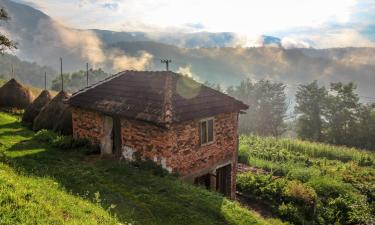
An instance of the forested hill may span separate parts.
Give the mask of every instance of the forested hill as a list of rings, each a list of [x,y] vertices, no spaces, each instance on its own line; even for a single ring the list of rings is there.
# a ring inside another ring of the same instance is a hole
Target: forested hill
[[[8,54],[0,55],[0,79],[9,80],[12,76],[12,65],[13,67],[13,77],[23,82],[23,83],[31,85],[37,87],[44,87],[44,74],[47,73],[47,84],[49,88],[52,81],[57,76],[57,72],[53,69],[49,67],[45,66],[41,66],[37,64],[21,60],[17,57],[13,55]]]
[[[285,49],[278,47],[262,47],[256,48],[234,47],[223,47],[223,43],[230,40],[230,34],[215,35],[189,34],[195,41],[209,39],[211,44],[203,42],[200,48],[183,48],[173,40],[187,40],[182,34],[176,34],[175,39],[168,39],[160,40],[149,38],[153,35],[137,32],[117,32],[93,30],[79,30],[64,26],[56,22],[50,17],[39,10],[28,6],[7,0],[0,0],[0,4],[6,8],[12,19],[2,27],[10,33],[12,38],[20,44],[17,54],[20,58],[43,65],[48,65],[59,71],[59,56],[64,58],[64,72],[70,72],[85,69],[86,61],[94,68],[103,68],[106,72],[113,73],[131,68],[128,62],[132,64],[145,64],[140,69],[156,70],[165,69],[160,62],[161,57],[172,59],[171,70],[179,72],[187,73],[204,82],[219,83],[223,86],[235,85],[247,78],[256,80],[268,79],[286,84],[292,93],[297,84],[306,83],[316,80],[323,84],[340,81],[345,83],[352,81],[358,85],[358,91],[361,96],[375,96],[375,92],[372,84],[375,82],[375,48],[348,48],[326,49]],[[139,57],[139,51],[147,52],[149,57]],[[113,67],[113,63],[125,59],[123,64]],[[112,60],[114,52],[117,58]],[[98,57],[94,54],[98,52]]]

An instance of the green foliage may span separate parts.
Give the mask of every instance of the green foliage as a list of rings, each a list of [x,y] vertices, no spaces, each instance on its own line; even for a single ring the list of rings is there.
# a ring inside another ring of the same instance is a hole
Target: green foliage
[[[295,202],[301,205],[304,205],[308,207],[315,207],[317,199],[317,195],[314,189],[307,185],[298,181],[290,181],[286,186],[283,191],[283,196],[287,199],[292,202]]]
[[[84,138],[79,138],[75,139],[70,136],[65,136],[56,134],[55,132],[44,129],[42,129],[35,133],[34,138],[36,141],[43,142],[47,143],[56,148],[64,150],[83,148],[89,149],[94,147],[90,145],[90,144],[89,140]]]
[[[0,33],[0,53],[3,54],[5,50],[17,49],[16,43],[11,40],[6,36]],[[0,21],[8,21],[10,18],[6,10],[2,7],[0,9]]]
[[[267,225],[269,222],[236,203],[227,199],[220,195],[185,183],[170,175],[156,176],[153,168],[144,168],[142,164],[135,165],[121,161],[116,161],[112,159],[102,159],[98,157],[86,156],[78,151],[59,151],[49,143],[36,140],[33,132],[21,126],[16,117],[0,113],[0,177],[0,223],[13,224],[124,224],[130,223],[135,225],[142,224],[162,225],[187,224],[218,225],[223,224]],[[278,221],[272,220],[272,224],[282,224]]]
[[[246,114],[240,116],[240,123],[239,132],[245,134],[255,134],[265,136],[279,136],[284,132],[286,127],[284,123],[286,116],[287,108],[285,91],[286,87],[283,83],[274,83],[268,80],[261,80],[257,82],[253,82],[248,79],[243,81],[237,86],[228,88],[226,93],[242,101],[246,104],[250,106],[246,113]]]
[[[343,84],[340,82],[331,84],[329,93],[325,87],[319,87],[316,81],[309,84],[299,86],[296,96],[296,105],[295,110],[298,115],[297,124],[297,133],[300,138],[309,140],[318,141],[339,145],[352,146],[365,149],[375,149],[375,108],[374,104],[366,104],[360,103],[358,95],[355,93],[356,87],[353,83]]]
[[[319,87],[317,81],[311,83],[306,85],[299,85],[296,95],[296,105],[295,109],[296,113],[302,115],[298,118],[297,127],[297,133],[300,138],[305,139],[316,141],[322,141],[323,118],[322,117],[323,112],[322,111],[324,103],[328,93],[324,87]]]
[[[44,129],[37,131],[34,136],[34,139],[40,142],[53,143],[54,141],[58,136],[57,134],[52,131],[46,130],[47,129]]]
[[[64,88],[66,91],[71,92],[75,92],[84,88],[87,86],[87,80],[86,71],[81,70],[76,72],[71,73],[63,74]],[[101,69],[100,68],[95,70],[91,69],[89,71],[89,85],[96,83],[105,79],[110,75]],[[61,79],[60,77],[56,77],[52,82],[52,90],[59,91],[61,90]]]
[[[274,213],[284,220],[296,224],[375,224],[375,154],[373,153],[352,148],[340,147],[297,140],[286,139],[266,138],[254,136],[240,136],[239,158],[248,165],[259,168],[269,172],[269,174],[255,174],[249,173],[239,174],[237,181],[238,190],[249,197],[264,201],[273,209]]]

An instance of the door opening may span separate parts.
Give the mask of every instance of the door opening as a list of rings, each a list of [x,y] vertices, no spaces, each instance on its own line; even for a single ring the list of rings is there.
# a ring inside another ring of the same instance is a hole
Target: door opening
[[[209,190],[210,190],[210,185],[211,187],[210,180],[210,174],[204,174],[204,175],[197,177],[194,179],[194,183],[195,185],[204,187]]]
[[[119,117],[114,117],[112,118],[113,120],[112,137],[112,141],[113,145],[112,150],[113,154],[117,155],[115,156],[120,156],[121,154],[122,143],[121,136],[121,121]]]
[[[225,195],[226,196],[230,196],[231,194],[231,164],[229,164],[216,170],[216,191]]]

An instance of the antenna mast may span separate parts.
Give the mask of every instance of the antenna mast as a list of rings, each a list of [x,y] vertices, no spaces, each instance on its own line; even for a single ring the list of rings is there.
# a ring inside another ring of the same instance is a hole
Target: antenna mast
[[[169,59],[161,59],[161,63],[165,63],[166,65],[166,71],[169,71],[169,63],[170,63],[173,61]]]
[[[47,84],[47,76],[45,71],[44,78],[44,89],[47,90],[46,86]]]
[[[62,64],[62,57],[60,57],[60,68],[61,82],[61,90],[63,91],[64,90],[63,79]]]
[[[87,88],[89,85],[89,70],[88,72],[89,68],[89,64],[87,62],[86,65],[86,78]]]

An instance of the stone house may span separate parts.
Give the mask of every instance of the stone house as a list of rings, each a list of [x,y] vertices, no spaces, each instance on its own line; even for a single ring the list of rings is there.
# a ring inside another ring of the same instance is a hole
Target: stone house
[[[204,186],[208,189],[217,191],[229,197],[233,197],[235,193],[235,182],[237,162],[238,138],[238,114],[249,107],[245,104],[231,97],[179,74],[167,71],[162,72],[140,71],[124,71],[90,87],[84,89],[74,94],[68,101],[72,109],[73,137],[87,138],[94,144],[100,146],[101,154],[112,154],[128,160],[141,159],[147,159],[152,160],[170,172],[178,173],[182,180]]]

